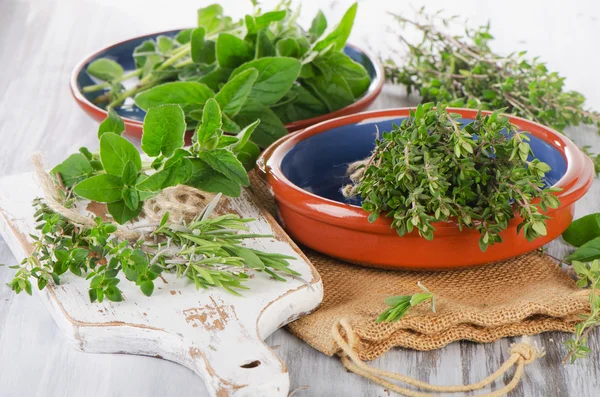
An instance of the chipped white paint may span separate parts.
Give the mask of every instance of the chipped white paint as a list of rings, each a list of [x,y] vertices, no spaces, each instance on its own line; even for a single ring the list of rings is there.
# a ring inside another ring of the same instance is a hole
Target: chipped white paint
[[[322,282],[317,272],[270,216],[254,205],[249,194],[245,191],[239,199],[229,199],[228,209],[256,220],[248,225],[251,233],[272,234],[278,237],[248,240],[246,246],[271,252],[276,252],[296,257],[291,266],[306,282],[290,279],[286,282],[272,281],[265,273],[255,273],[247,284],[251,289],[239,297],[218,289],[197,291],[189,281],[166,274],[155,282],[156,288],[152,297],[145,297],[133,283],[125,282],[120,283],[125,299],[122,303],[90,303],[87,292],[88,281],[72,275],[65,275],[60,286],[48,286],[40,295],[62,333],[79,350],[95,353],[126,353],[160,357],[186,366],[202,377],[211,395],[220,397],[287,396],[289,389],[289,379],[285,363],[262,341],[271,333],[304,313],[314,310],[323,298]],[[28,234],[33,232],[32,199],[43,194],[30,173],[0,179],[0,231],[18,260],[26,256],[30,249]]]

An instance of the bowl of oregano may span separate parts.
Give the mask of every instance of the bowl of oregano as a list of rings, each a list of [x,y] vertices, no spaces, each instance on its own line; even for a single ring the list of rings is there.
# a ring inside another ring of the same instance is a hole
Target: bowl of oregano
[[[148,109],[165,104],[180,105],[185,113],[187,126],[191,131],[201,120],[203,108],[208,98],[215,98],[223,109],[223,131],[236,134],[258,118],[261,122],[251,139],[254,144],[264,148],[290,131],[294,131],[327,119],[358,112],[365,109],[381,91],[384,79],[383,68],[377,59],[346,43],[350,34],[357,10],[357,4],[352,5],[337,24],[329,24],[324,14],[319,12],[306,29],[298,24],[299,10],[292,9],[289,1],[285,1],[272,11],[264,12],[257,6],[252,14],[236,21],[225,15],[222,7],[216,3],[198,10],[196,28],[161,32],[126,40],[93,53],[76,66],[71,77],[71,92],[81,108],[98,121],[104,120],[111,109],[120,115],[126,126],[126,133],[141,136],[143,119]]]
[[[571,222],[575,203],[590,187],[594,174],[592,161],[564,135],[534,122],[503,114],[502,109],[495,112],[447,108],[427,102],[415,108],[396,109],[362,113],[324,122],[282,139],[265,152],[259,160],[259,165],[274,194],[283,223],[290,234],[304,245],[332,256],[356,263],[379,267],[433,270],[473,266],[501,260],[533,250],[559,236]]]

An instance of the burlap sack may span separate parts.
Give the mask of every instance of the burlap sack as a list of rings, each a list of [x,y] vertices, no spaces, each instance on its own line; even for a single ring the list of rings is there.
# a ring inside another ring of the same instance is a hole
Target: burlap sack
[[[385,271],[352,265],[301,247],[320,273],[324,284],[324,299],[318,310],[288,325],[289,330],[314,348],[330,356],[340,350],[332,334],[332,326],[342,319],[348,319],[357,339],[353,348],[362,360],[372,360],[396,346],[422,350],[437,349],[457,340],[468,340],[478,342],[491,342],[507,336],[530,335],[548,331],[573,331],[579,315],[589,310],[589,292],[576,287],[574,281],[550,259],[537,252],[480,267],[457,271],[433,272]],[[436,313],[432,313],[429,305],[423,304],[414,308],[401,320],[395,323],[376,323],[375,319],[386,307],[383,299],[392,295],[408,295],[419,291],[418,280],[436,295]],[[268,189],[260,178],[252,176],[252,185],[259,202],[274,213],[276,208]]]

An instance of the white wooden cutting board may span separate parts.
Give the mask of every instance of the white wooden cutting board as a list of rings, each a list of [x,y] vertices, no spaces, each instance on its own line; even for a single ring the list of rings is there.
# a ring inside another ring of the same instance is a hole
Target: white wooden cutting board
[[[262,341],[273,331],[315,309],[322,300],[323,291],[321,278],[308,260],[268,213],[260,209],[253,203],[250,193],[244,191],[240,198],[231,199],[227,209],[257,220],[249,224],[251,233],[271,234],[276,237],[250,240],[246,246],[293,256],[292,268],[301,274],[303,280],[289,279],[285,283],[273,280],[263,273],[255,273],[247,284],[251,289],[239,297],[219,289],[197,290],[189,281],[165,274],[155,282],[155,293],[150,297],[144,296],[134,284],[125,280],[120,285],[124,295],[124,302],[90,303],[87,290],[88,280],[65,273],[59,286],[50,285],[39,294],[63,334],[79,350],[92,353],[123,353],[153,356],[182,364],[202,377],[211,395],[220,397],[263,396],[288,396],[289,379],[285,363]],[[0,179],[0,232],[19,261],[31,252],[29,233],[34,233],[32,199],[43,195],[32,174],[21,174]]]

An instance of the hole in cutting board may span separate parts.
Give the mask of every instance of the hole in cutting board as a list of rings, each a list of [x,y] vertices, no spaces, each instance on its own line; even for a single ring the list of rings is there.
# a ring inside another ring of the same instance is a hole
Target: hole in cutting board
[[[259,360],[255,360],[248,363],[239,366],[242,368],[250,369],[251,368],[255,368],[261,365],[261,363]]]

